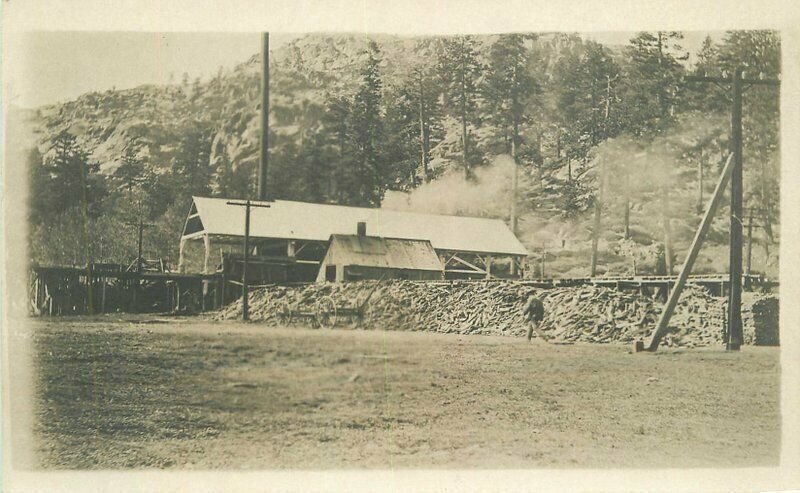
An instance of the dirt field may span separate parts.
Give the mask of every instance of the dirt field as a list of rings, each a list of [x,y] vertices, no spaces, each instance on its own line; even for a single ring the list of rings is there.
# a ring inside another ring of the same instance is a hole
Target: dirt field
[[[591,345],[553,346],[512,337],[464,336],[423,333],[279,328],[189,320],[166,323],[141,318],[132,322],[109,318],[34,320],[37,391],[36,433],[40,466],[51,468],[394,468],[663,467],[776,465],[780,456],[779,349],[747,347],[738,355],[716,350],[667,350],[654,354],[631,354],[629,346]]]

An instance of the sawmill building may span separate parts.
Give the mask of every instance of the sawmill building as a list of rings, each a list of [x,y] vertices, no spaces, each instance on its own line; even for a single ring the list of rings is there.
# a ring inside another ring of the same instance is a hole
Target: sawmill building
[[[379,209],[277,200],[259,203],[270,206],[251,209],[250,242],[252,255],[248,277],[265,282],[308,281],[330,277],[326,272],[334,257],[338,258],[347,253],[368,268],[386,267],[397,260],[395,256],[415,255],[420,258],[401,264],[411,271],[427,270],[432,265],[433,251],[446,278],[484,278],[520,274],[527,251],[503,221],[495,219],[426,214]],[[228,199],[218,198],[194,197],[181,235],[179,269],[183,273],[211,274],[220,271],[231,281],[237,279],[237,264],[241,263],[245,218],[244,208],[228,204]],[[374,250],[384,252],[390,258],[381,260]],[[335,246],[330,258],[323,267],[330,246]],[[364,250],[370,250],[370,261],[366,262]],[[358,232],[360,222],[364,230]],[[426,269],[415,269],[422,264]]]

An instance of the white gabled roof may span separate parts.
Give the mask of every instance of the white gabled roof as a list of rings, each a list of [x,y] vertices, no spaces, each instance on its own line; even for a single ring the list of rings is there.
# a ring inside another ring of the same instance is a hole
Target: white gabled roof
[[[328,241],[333,234],[355,235],[358,222],[367,222],[367,235],[391,238],[429,240],[435,249],[468,252],[513,255],[528,255],[527,251],[503,221],[494,219],[414,213],[379,209],[276,200],[268,203],[269,208],[251,208],[251,236],[263,238]],[[226,204],[230,199],[217,198],[192,197],[205,232],[214,235],[242,236],[244,232],[244,207]]]

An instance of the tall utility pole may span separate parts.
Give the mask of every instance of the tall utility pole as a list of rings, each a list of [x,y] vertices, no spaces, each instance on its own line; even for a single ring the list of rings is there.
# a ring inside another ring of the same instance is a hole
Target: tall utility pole
[[[732,89],[731,140],[731,150],[734,160],[731,175],[730,236],[729,276],[730,288],[728,308],[729,329],[728,334],[727,349],[736,351],[740,349],[743,342],[743,333],[741,311],[742,274],[742,250],[743,182],[742,95],[747,86],[757,85],[780,86],[780,80],[754,79],[745,79],[742,68],[736,68],[731,77],[725,74],[721,77],[700,77],[696,76],[686,77],[686,81],[699,82],[709,82],[719,85],[730,84]]]
[[[741,313],[742,270],[742,224],[743,190],[743,172],[742,113],[742,68],[737,68],[734,72],[732,81],[733,97],[731,128],[731,143],[733,147],[734,163],[731,180],[730,258],[729,263],[730,288],[728,309],[729,331],[729,340],[726,347],[731,350],[739,350],[743,340],[743,331]]]
[[[242,316],[245,321],[249,320],[249,301],[248,270],[249,253],[250,219],[251,208],[255,207],[266,208],[271,206],[267,204],[255,203],[250,200],[239,202],[228,201],[226,205],[245,206],[245,225],[244,232],[243,255],[242,288]]]
[[[260,148],[258,174],[258,199],[263,201],[268,199],[267,184],[269,137],[269,35],[268,31],[262,34],[262,71],[261,94],[260,121],[260,133],[259,138]]]

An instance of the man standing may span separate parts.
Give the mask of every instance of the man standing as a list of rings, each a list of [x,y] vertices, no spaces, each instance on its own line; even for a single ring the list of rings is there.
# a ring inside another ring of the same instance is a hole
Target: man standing
[[[542,302],[534,295],[536,294],[532,292],[529,296],[524,309],[523,315],[525,319],[529,323],[527,335],[527,340],[530,341],[532,337],[533,332],[536,331],[538,337],[546,341],[547,339],[538,329],[539,323],[544,319],[544,307]]]

